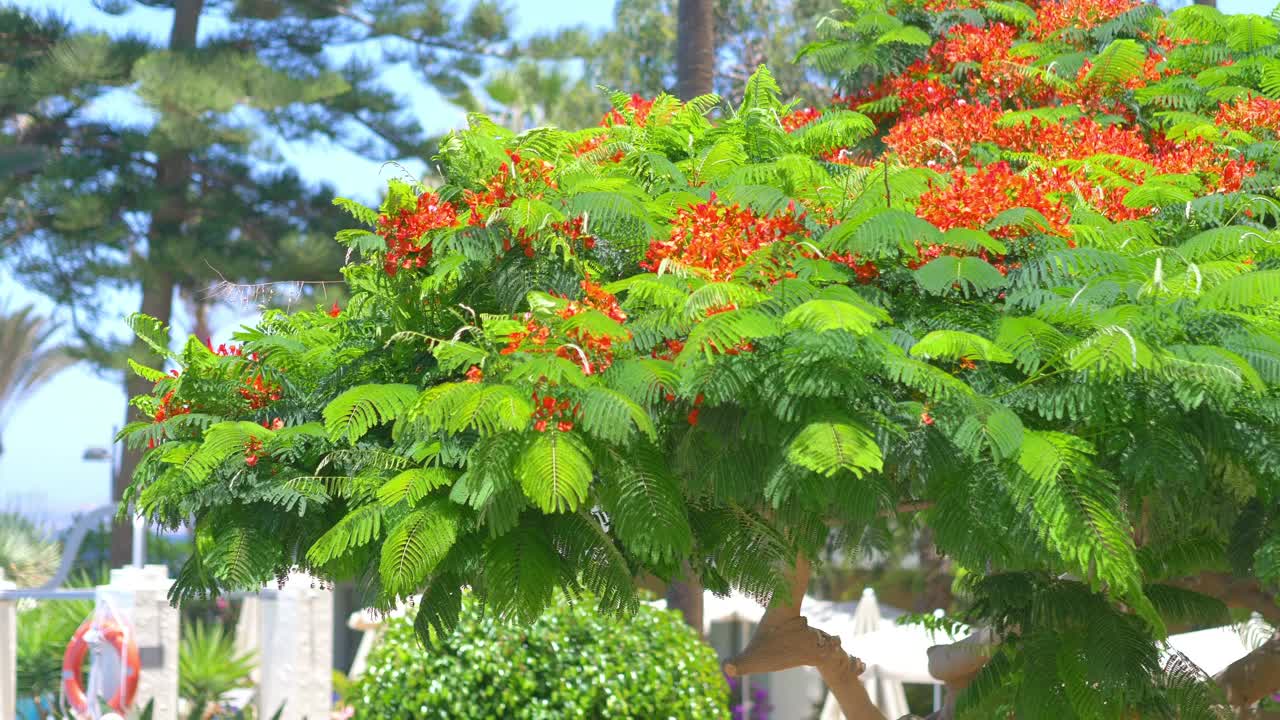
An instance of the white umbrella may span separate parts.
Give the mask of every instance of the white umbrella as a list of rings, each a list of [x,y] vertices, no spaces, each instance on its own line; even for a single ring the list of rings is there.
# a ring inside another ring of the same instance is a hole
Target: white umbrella
[[[1211,677],[1224,670],[1232,663],[1256,649],[1271,636],[1273,630],[1256,612],[1249,621],[1238,625],[1231,625],[1168,636],[1167,641],[1170,649],[1179,652]]]
[[[885,670],[897,668],[897,663],[891,663],[887,668],[882,664],[886,656],[882,648],[876,651],[882,643],[879,638],[895,631],[900,627],[885,623],[873,589],[866,587],[850,621],[839,626],[826,626],[811,619],[811,625],[839,637],[843,648],[867,664],[867,669],[860,678],[874,704],[889,718],[896,718],[909,713],[903,685],[904,679]],[[824,720],[844,720],[833,694],[828,693],[820,718]],[[874,650],[869,657],[868,649]],[[880,663],[874,662],[879,657]]]

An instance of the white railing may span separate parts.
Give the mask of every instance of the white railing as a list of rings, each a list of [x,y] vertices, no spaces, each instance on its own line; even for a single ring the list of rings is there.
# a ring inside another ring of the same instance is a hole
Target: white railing
[[[309,577],[295,574],[282,588],[271,587],[255,592],[228,593],[226,598],[243,600],[240,631],[248,645],[241,649],[255,651],[258,661],[256,698],[260,717],[270,717],[283,704],[282,720],[327,718],[331,704],[333,608],[332,592],[320,587]],[[152,649],[143,656],[154,658],[154,666],[143,665],[136,705],[141,706],[154,699],[153,720],[177,720],[178,645],[180,613],[168,603],[167,594],[171,581],[164,565],[113,569],[109,584],[88,589],[46,588],[17,589],[0,574],[0,720],[12,720],[16,713],[17,604],[22,600],[53,601],[90,599],[129,609],[139,647]]]

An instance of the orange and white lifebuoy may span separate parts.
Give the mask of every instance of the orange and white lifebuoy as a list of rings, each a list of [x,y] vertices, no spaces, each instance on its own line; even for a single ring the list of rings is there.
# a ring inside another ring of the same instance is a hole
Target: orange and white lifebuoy
[[[82,684],[82,666],[89,647],[85,635],[92,629],[96,629],[104,640],[116,649],[119,653],[123,667],[124,677],[117,691],[108,702],[109,707],[123,715],[132,704],[136,694],[140,670],[140,657],[133,633],[116,621],[108,619],[86,620],[77,630],[69,642],[64,655],[62,670],[62,682],[65,698],[76,714],[85,715],[90,712],[90,702]]]

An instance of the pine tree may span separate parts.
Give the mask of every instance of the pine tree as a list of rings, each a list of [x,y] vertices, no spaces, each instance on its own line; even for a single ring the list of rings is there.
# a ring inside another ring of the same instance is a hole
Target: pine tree
[[[678,31],[681,3],[676,0],[619,0],[614,7],[614,28],[597,34],[569,33],[530,44],[540,57],[581,59],[581,63],[524,62],[517,72],[503,73],[482,93],[484,106],[499,124],[522,130],[549,123],[572,128],[593,123],[610,105],[597,87],[620,88],[649,98],[664,91],[679,95]],[[701,89],[716,93],[736,103],[747,78],[763,63],[776,71],[778,82],[806,104],[819,105],[829,100],[831,87],[810,69],[791,62],[798,52],[817,37],[816,21],[840,5],[839,0],[716,0],[702,4],[699,17],[711,14],[710,32],[716,51]],[[522,122],[510,122],[513,114]]]
[[[457,14],[437,0],[393,4],[370,2],[323,4],[290,0],[263,0],[207,5],[201,0],[174,0],[171,32],[164,46],[133,36],[112,37],[14,9],[0,9],[0,68],[5,78],[0,104],[0,244],[9,249],[5,262],[19,280],[69,309],[83,350],[104,367],[120,370],[126,353],[118,338],[100,333],[103,323],[123,313],[101,303],[104,291],[126,290],[141,294],[140,311],[168,324],[177,294],[203,302],[222,282],[259,283],[281,280],[334,280],[342,255],[328,240],[342,224],[330,189],[307,186],[292,169],[273,170],[256,162],[275,137],[338,143],[378,158],[426,157],[433,145],[417,119],[406,116],[399,93],[378,82],[378,64],[364,52],[339,65],[329,50],[342,45],[381,48],[381,62],[407,61],[447,98],[466,105],[487,61],[515,53],[504,9],[492,2],[474,3],[467,14]],[[155,118],[154,123],[103,120],[94,103],[127,91]],[[133,473],[139,455],[127,452],[114,488],[118,498]],[[128,560],[128,533],[122,528],[113,539],[113,562]],[[125,388],[130,396],[148,391],[151,385],[130,375]],[[140,359],[156,356],[137,342],[127,352]],[[128,11],[130,2],[103,5],[113,12]],[[202,31],[211,18],[221,31]]]
[[[764,67],[746,82],[741,101],[711,121],[720,97],[610,97],[615,109],[594,129],[507,131],[478,115],[440,144],[436,188],[394,182],[378,210],[340,199],[360,226],[337,235],[355,259],[343,269],[352,298],[344,308],[269,313],[230,348],[165,350],[163,325],[138,315],[133,327],[183,370],[134,367],[155,389],[134,400],[150,418],[123,431],[131,446],[148,449],[130,494],[152,519],[172,526],[194,519],[197,550],[174,587],[175,599],[259,584],[296,568],[334,579],[364,578],[378,607],[417,599],[419,633],[430,641],[457,623],[465,589],[512,623],[538,616],[558,591],[592,596],[607,613],[635,609],[638,577],[677,578],[686,562],[713,592],[745,591],[770,605],[753,641],[725,670],[735,675],[814,665],[852,720],[880,718],[857,679],[862,663],[799,615],[812,564],[832,545],[851,551],[900,523],[922,522],[964,579],[957,587],[972,638],[930,650],[930,670],[954,690],[944,718],[1219,718],[1280,688],[1272,641],[1212,682],[1182,658],[1160,653],[1170,625],[1220,622],[1242,607],[1279,622],[1275,478],[1280,467],[1280,229],[1278,20],[1192,7],[1171,14],[1130,1],[1058,0],[1033,5],[975,0],[851,0],[803,57],[842,85],[837,106],[796,109]]]

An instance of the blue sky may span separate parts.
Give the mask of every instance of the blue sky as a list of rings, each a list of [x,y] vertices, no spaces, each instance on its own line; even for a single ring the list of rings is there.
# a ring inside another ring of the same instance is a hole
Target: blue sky
[[[0,456],[0,510],[17,509],[58,523],[74,512],[101,506],[111,499],[108,463],[82,460],[85,448],[108,446],[124,415],[124,396],[118,379],[98,375],[86,367],[75,367],[61,374],[20,405],[4,429],[4,454]],[[295,143],[278,147],[283,159],[296,166],[306,180],[331,183],[343,195],[371,201],[397,169],[383,166],[383,159],[366,159],[329,144]],[[19,6],[56,11],[78,26],[105,30],[114,34],[130,31],[154,37],[160,42],[167,37],[172,13],[139,5],[121,17],[99,12],[88,0],[17,0]],[[602,29],[612,24],[612,1],[514,0],[516,32],[521,35],[581,24]],[[431,131],[442,131],[462,123],[462,114],[434,93],[423,89],[408,96],[415,113]],[[257,313],[251,303],[222,308],[214,316],[215,341],[226,338],[240,324],[252,321]],[[13,278],[0,271],[0,304],[11,306],[33,303],[50,313],[57,313],[50,303],[20,287]],[[94,109],[99,114],[138,123],[147,117],[127,93],[120,93]],[[117,333],[125,333],[124,318],[138,307],[136,295],[125,293],[102,298],[103,304],[119,308]],[[407,66],[388,69],[386,79],[401,89],[420,86]],[[189,331],[180,311],[174,325],[181,334]]]
[[[0,509],[15,508],[58,521],[75,511],[93,508],[109,502],[109,471],[106,463],[82,461],[84,448],[108,446],[115,429],[122,423],[124,399],[118,380],[95,375],[90,369],[77,367],[65,372],[26,400],[5,427],[4,454],[0,456]],[[305,179],[333,184],[342,195],[371,200],[394,170],[377,159],[365,159],[333,146],[298,143],[279,147],[283,158],[297,166]],[[580,24],[603,28],[611,24],[612,4],[609,0],[515,0],[516,31],[523,34]],[[96,10],[88,0],[27,0],[19,5],[57,10],[79,26],[100,28],[112,32],[135,31],[161,39],[168,37],[169,12],[139,6],[124,16],[110,16]],[[415,112],[431,130],[444,130],[461,122],[461,114],[430,91],[420,91],[409,97]],[[250,303],[221,308],[214,316],[215,339],[225,339],[240,323],[251,322],[256,312]],[[52,313],[55,309],[0,272],[0,303],[17,304],[34,303]],[[125,93],[99,106],[98,112],[135,121],[144,116]],[[1220,8],[1227,12],[1270,13],[1274,0],[1220,0]],[[101,298],[104,304],[119,308],[117,332],[124,332],[123,319],[138,306],[135,296],[123,294]],[[387,78],[401,87],[417,87],[409,68],[390,68]],[[188,332],[180,313],[174,322],[179,333]]]

